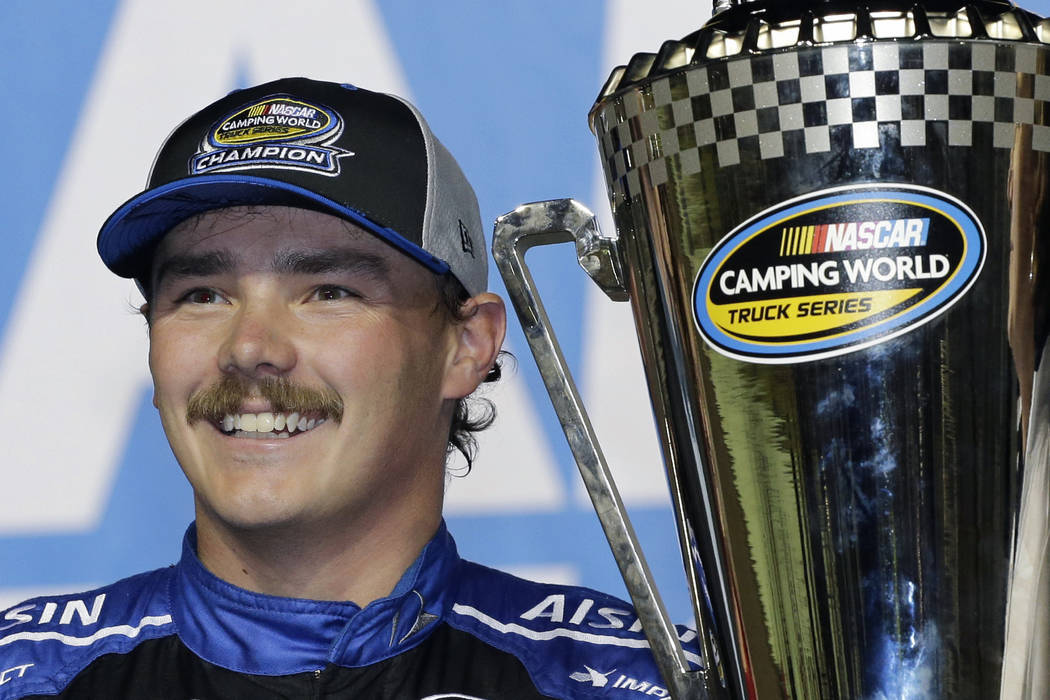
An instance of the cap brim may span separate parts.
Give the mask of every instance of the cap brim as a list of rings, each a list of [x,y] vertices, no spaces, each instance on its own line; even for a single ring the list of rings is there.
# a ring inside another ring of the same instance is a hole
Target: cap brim
[[[117,275],[142,281],[149,277],[154,249],[164,235],[181,222],[203,212],[235,206],[266,205],[294,206],[328,213],[350,221],[378,236],[422,264],[437,275],[450,272],[447,263],[431,254],[399,233],[376,222],[358,212],[295,185],[262,177],[230,174],[215,174],[184,178],[144,192],[126,202],[105,221],[98,235],[97,247],[104,264]]]

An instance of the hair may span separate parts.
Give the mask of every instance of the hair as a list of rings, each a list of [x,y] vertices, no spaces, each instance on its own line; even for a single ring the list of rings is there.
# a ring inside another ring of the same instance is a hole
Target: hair
[[[466,397],[456,400],[449,431],[447,453],[450,457],[457,450],[466,461],[465,475],[471,470],[477,450],[476,434],[490,427],[496,418],[496,408],[491,400],[472,394]],[[451,273],[446,273],[438,278],[438,290],[441,303],[453,322],[462,322],[469,318],[470,314],[464,310],[464,304],[470,297],[465,288]],[[493,383],[499,381],[502,375],[502,360],[510,354],[501,350],[495,362],[488,372],[482,383]]]

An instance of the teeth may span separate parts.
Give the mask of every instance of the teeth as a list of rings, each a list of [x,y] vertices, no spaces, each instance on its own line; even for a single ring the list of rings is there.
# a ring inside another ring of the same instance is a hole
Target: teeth
[[[221,429],[227,433],[236,433],[238,437],[277,438],[288,437],[297,431],[304,432],[312,429],[324,423],[324,419],[307,418],[296,412],[287,415],[283,413],[261,412],[263,413],[226,414],[221,421]]]
[[[272,431],[274,427],[274,414],[269,412],[264,412],[256,415],[257,420],[256,431],[263,433]]]

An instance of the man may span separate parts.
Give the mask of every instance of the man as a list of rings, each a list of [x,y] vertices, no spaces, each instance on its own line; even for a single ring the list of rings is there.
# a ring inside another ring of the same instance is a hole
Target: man
[[[86,593],[30,600],[0,615],[0,697],[155,698],[606,698],[666,695],[634,616],[627,604],[587,589],[531,583],[460,559],[441,519],[445,458],[455,448],[471,454],[471,433],[487,423],[470,417],[463,402],[484,381],[494,379],[505,326],[504,305],[486,289],[487,267],[476,197],[457,165],[412,106],[398,98],[347,86],[296,78],[281,80],[230,94],[183,122],[161,147],[146,190],[119,208],[103,226],[98,241],[101,258],[114,273],[135,279],[145,296],[155,403],[176,458],[194,490],[196,522],[187,532],[180,563]]]

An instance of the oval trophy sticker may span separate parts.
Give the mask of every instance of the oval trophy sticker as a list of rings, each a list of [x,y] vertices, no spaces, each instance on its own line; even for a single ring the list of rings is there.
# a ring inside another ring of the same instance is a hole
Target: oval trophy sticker
[[[968,207],[957,199],[931,189],[909,185],[864,185],[821,191],[783,203],[760,214],[735,229],[714,247],[699,270],[694,290],[694,310],[701,336],[718,352],[745,361],[760,363],[789,363],[841,355],[907,332],[943,313],[970,288],[983,266],[986,245],[983,227]]]

